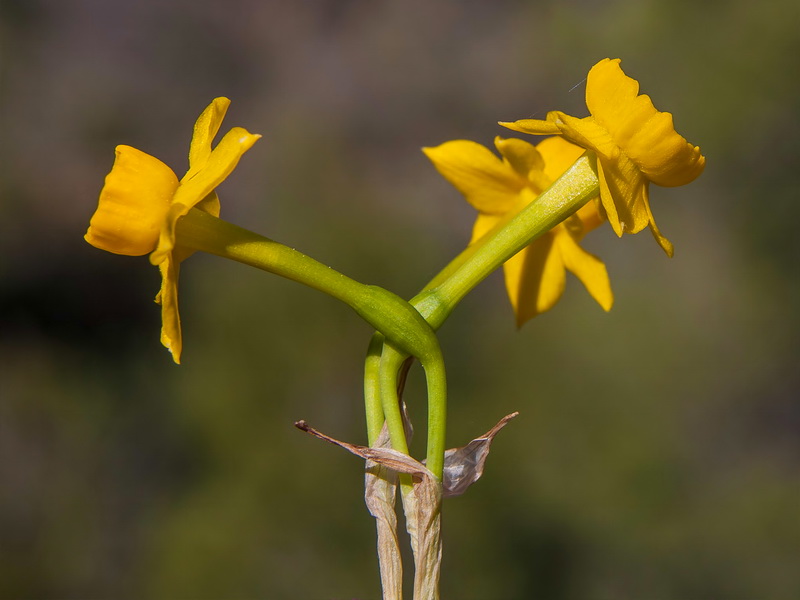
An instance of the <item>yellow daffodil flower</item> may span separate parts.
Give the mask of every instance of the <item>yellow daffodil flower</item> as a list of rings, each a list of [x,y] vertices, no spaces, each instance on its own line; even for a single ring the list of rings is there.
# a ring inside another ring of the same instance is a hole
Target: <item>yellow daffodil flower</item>
[[[196,121],[189,152],[189,170],[180,181],[172,170],[157,158],[129,146],[121,145],[116,148],[116,160],[101,192],[97,209],[92,217],[85,238],[93,246],[117,254],[139,256],[150,253],[150,262],[159,267],[163,283],[155,301],[162,305],[162,324],[161,341],[170,351],[176,364],[180,362],[182,339],[178,305],[177,286],[180,262],[192,253],[181,245],[175,234],[176,223],[194,207],[217,217],[219,213],[219,201],[214,190],[233,170],[241,157],[260,137],[238,127],[232,128],[212,150],[211,143],[218,132],[230,102],[227,98],[215,98]]]
[[[518,213],[574,163],[585,150],[558,137],[548,138],[535,147],[522,140],[496,137],[495,144],[502,159],[480,144],[465,140],[450,141],[436,147],[422,149],[441,174],[462,193],[478,212],[470,244],[476,243],[502,221]],[[590,201],[565,221],[534,241],[503,265],[508,296],[515,311],[518,327],[534,316],[550,309],[563,294],[567,269],[575,274],[603,309],[610,310],[613,300],[608,274],[602,261],[580,247],[579,242],[586,233],[603,222],[595,201]]]
[[[649,205],[648,189],[649,183],[670,187],[688,184],[701,174],[705,165],[705,158],[698,147],[689,143],[674,130],[672,114],[656,110],[648,95],[638,95],[639,85],[637,81],[625,75],[620,66],[620,60],[606,58],[594,65],[587,76],[586,89],[586,103],[591,115],[585,118],[576,118],[557,111],[548,112],[546,120],[527,119],[500,124],[516,131],[539,135],[560,135],[571,142],[596,153],[602,205],[613,229],[620,237],[623,232],[636,233],[648,226],[657,241],[670,257],[673,253],[673,246],[658,230]]]

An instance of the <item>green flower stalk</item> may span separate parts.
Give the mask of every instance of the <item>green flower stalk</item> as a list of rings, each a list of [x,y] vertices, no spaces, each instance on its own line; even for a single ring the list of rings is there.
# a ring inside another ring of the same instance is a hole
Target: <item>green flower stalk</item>
[[[233,260],[292,280],[327,294],[347,304],[368,323],[383,334],[392,344],[426,364],[440,359],[441,355],[435,333],[416,310],[398,296],[380,287],[358,282],[296,250],[193,208],[177,224],[176,233],[182,247],[192,251],[199,250]]]

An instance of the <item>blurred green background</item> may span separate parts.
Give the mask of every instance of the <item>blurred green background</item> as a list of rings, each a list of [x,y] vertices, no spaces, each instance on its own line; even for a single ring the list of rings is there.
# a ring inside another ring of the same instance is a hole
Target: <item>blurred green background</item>
[[[183,174],[193,120],[215,95],[234,100],[224,128],[241,125],[264,136],[220,189],[224,218],[287,243],[356,278],[410,296],[466,244],[475,213],[429,164],[419,148],[459,137],[490,144],[495,135],[512,135],[495,122],[542,115],[552,108],[584,116],[582,78],[598,59],[614,56],[709,160],[704,175],[687,188],[651,190],[658,226],[676,245],[676,257],[668,260],[647,233],[618,240],[607,227],[589,236],[586,246],[606,261],[616,296],[614,311],[603,314],[573,277],[559,306],[517,331],[498,273],[479,287],[441,330],[451,387],[449,446],[463,445],[512,410],[522,413],[497,439],[483,479],[466,495],[446,502],[442,596],[455,599],[779,599],[800,597],[800,357],[799,201],[800,5],[794,0],[690,2],[686,0],[484,1],[0,0],[0,596],[4,598],[229,598],[370,599],[379,597],[373,523],[362,502],[362,465],[353,456],[297,432],[291,424],[299,418],[342,440],[365,442],[360,373],[370,330],[345,306],[297,285],[215,257],[195,255],[182,270],[181,303],[185,337],[184,364],[178,368],[159,344],[158,275],[145,258],[116,257],[91,248],[82,239],[117,143],[129,144],[159,157]],[[424,442],[422,375],[414,369],[407,398]]]

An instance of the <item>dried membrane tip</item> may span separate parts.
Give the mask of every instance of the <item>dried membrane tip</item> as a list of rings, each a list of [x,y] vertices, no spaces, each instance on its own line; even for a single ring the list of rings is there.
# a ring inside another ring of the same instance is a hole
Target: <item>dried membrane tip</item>
[[[451,497],[461,495],[475,482],[482,476],[486,459],[487,459],[492,441],[511,419],[515,418],[519,413],[515,412],[502,418],[498,423],[482,436],[473,440],[464,447],[445,450],[443,481],[443,497]]]
[[[303,419],[294,423],[295,427],[320,439],[341,447],[362,458],[385,466],[397,472],[409,474],[417,478],[432,477],[434,476],[423,464],[409,456],[391,448],[373,448],[351,444],[337,440],[318,431],[307,424]]]

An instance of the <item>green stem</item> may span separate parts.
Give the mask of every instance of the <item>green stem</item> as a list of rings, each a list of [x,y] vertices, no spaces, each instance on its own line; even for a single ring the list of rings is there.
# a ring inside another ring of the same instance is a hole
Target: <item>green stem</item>
[[[421,363],[426,376],[428,403],[427,444],[427,468],[441,481],[443,473],[446,429],[447,395],[446,376],[443,357],[440,352],[438,357],[431,356]],[[379,375],[380,397],[384,415],[392,443],[392,448],[408,455],[408,448],[399,397],[397,391],[397,374],[408,355],[388,344],[384,344],[380,360]]]
[[[364,384],[364,391],[366,418],[368,438],[368,445],[372,448],[378,438],[384,423],[384,412],[381,402],[379,371],[381,362],[381,354],[385,338],[381,333],[375,333],[371,338],[365,363]]]
[[[443,477],[444,455],[446,448],[446,433],[447,398],[446,376],[443,357],[441,355],[438,360],[429,360],[422,365],[425,370],[426,376],[428,401],[427,448],[426,467],[441,481]]]
[[[382,409],[390,439],[392,448],[404,454],[409,455],[408,443],[397,385],[397,374],[404,359],[403,354],[384,342],[380,356],[378,380]],[[405,505],[406,494],[411,493],[413,489],[413,482],[411,476],[405,473],[398,473],[403,501]]]
[[[413,307],[396,295],[380,287],[362,284],[311,258],[289,247],[222,220],[196,209],[192,209],[178,221],[176,233],[180,246],[221,256],[282,276],[323,292],[349,305],[365,320],[399,348],[424,362],[430,356],[439,356],[438,340],[428,324]]]
[[[381,404],[383,413],[392,444],[391,448],[408,455],[408,446],[397,387],[397,374],[406,356],[388,343],[384,343],[381,354],[378,378]]]
[[[291,248],[196,209],[192,209],[177,222],[176,237],[179,245],[217,255],[282,276],[328,294],[352,306],[363,303],[364,285]]]

